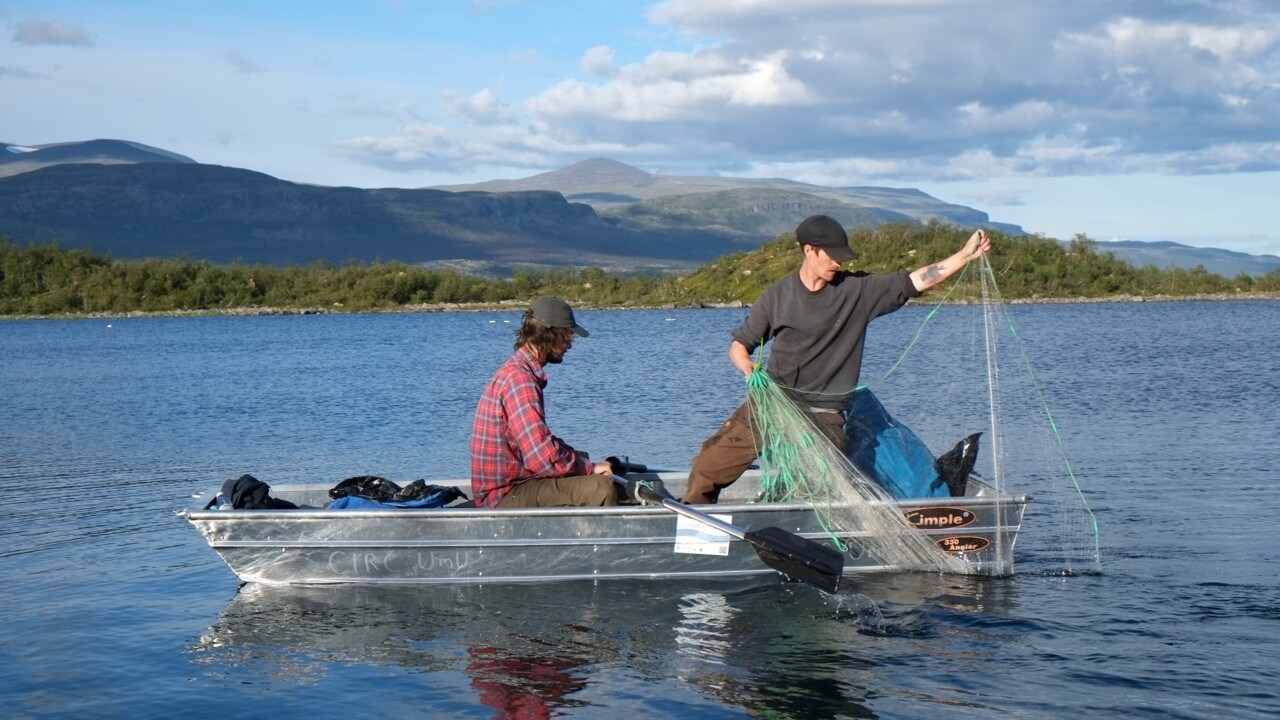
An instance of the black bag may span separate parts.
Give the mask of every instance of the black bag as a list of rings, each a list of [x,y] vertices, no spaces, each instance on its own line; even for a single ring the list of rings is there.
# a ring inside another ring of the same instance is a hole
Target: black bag
[[[428,484],[422,479],[415,480],[402,488],[395,483],[384,478],[375,476],[356,476],[344,480],[329,490],[329,496],[334,499],[347,496],[359,497],[383,503],[411,502],[439,494],[440,505],[445,505],[460,497],[467,496],[457,488]]]
[[[258,480],[251,475],[246,474],[234,479],[228,480],[224,483],[220,495],[226,498],[234,509],[298,509],[294,503],[280,499],[270,497],[269,493],[270,487],[265,483]]]
[[[334,499],[346,496],[357,496],[380,502],[390,502],[401,489],[398,485],[382,477],[365,475],[347,478],[328,491],[329,496]]]

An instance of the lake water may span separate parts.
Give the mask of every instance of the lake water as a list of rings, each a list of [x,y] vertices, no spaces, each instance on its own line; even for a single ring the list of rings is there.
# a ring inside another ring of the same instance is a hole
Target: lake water
[[[631,582],[413,589],[274,589],[241,584],[176,510],[197,493],[248,471],[269,484],[375,474],[399,481],[464,477],[471,412],[486,378],[510,351],[515,312],[387,315],[104,319],[0,322],[0,578],[7,593],[0,615],[0,715],[8,717],[448,717],[913,718],[1060,717],[1243,718],[1280,716],[1280,483],[1280,303],[1273,302],[1024,305],[1011,308],[1076,472],[1101,526],[1102,573],[1066,576],[1036,559],[1051,536],[1025,537],[1017,576],[1002,579],[911,575],[859,578],[833,597],[768,578],[747,583]],[[553,431],[594,455],[624,454],[654,466],[687,467],[699,444],[743,397],[742,381],[726,360],[728,335],[745,310],[580,312],[590,332],[551,373],[546,402]],[[911,307],[876,323],[868,370],[889,364],[926,309]]]

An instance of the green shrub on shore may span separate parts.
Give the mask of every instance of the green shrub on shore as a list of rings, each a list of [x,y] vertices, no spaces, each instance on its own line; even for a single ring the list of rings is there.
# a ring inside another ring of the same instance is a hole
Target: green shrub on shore
[[[1001,293],[1005,299],[1046,299],[1171,296],[1178,297],[1280,291],[1280,270],[1255,279],[1245,274],[1229,279],[1197,267],[1193,270],[1177,269],[1137,268],[1107,252],[1100,252],[1095,242],[1080,234],[1064,247],[1055,240],[1038,236],[1010,237],[993,232],[994,249],[989,258]],[[927,263],[946,258],[961,248],[971,231],[934,222],[924,226],[898,223],[854,231],[849,238],[860,257],[851,264],[856,271],[885,272],[915,269]],[[738,300],[751,303],[773,280],[798,267],[799,256],[793,235],[784,235],[750,253],[721,257],[687,277],[681,285],[686,292],[707,302]],[[980,289],[968,283],[951,295],[952,300],[976,300]]]
[[[170,259],[121,260],[76,249],[60,249],[56,245],[22,246],[0,237],[0,315],[36,315],[217,310],[235,308],[320,308],[356,311],[387,309],[410,305],[500,303],[504,301],[530,299],[544,293],[556,293],[582,303],[606,306],[662,298],[675,302],[673,279],[643,275],[615,276],[593,267],[519,271],[511,278],[487,278],[450,269],[437,270],[395,262],[336,266],[322,261],[305,266],[221,265],[186,258]]]
[[[784,235],[751,252],[724,256],[686,275],[616,274],[594,267],[517,271],[511,278],[491,278],[394,262],[337,266],[323,261],[304,266],[218,265],[192,258],[128,260],[50,245],[21,245],[0,237],[0,315],[29,315],[220,310],[234,308],[318,308],[363,311],[421,305],[497,303],[528,300],[541,294],[555,294],[575,303],[599,307],[674,306],[754,301],[766,286],[799,266],[800,256],[792,235]],[[1008,300],[1167,296],[1233,295],[1245,292],[1280,293],[1280,270],[1256,279],[1244,274],[1230,279],[1203,270],[1137,268],[1102,251],[1086,236],[1078,236],[1066,245],[1038,236],[1015,238],[993,233],[995,249],[989,257],[1003,296]],[[855,231],[850,240],[860,255],[853,269],[874,272],[909,270],[950,255],[962,246],[970,231],[934,222],[924,226],[902,223]],[[961,286],[951,299],[976,300],[977,287]]]

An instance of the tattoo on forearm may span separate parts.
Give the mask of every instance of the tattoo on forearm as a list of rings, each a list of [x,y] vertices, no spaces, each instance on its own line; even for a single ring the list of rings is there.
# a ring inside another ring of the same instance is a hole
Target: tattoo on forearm
[[[935,283],[940,281],[945,278],[942,267],[936,264],[927,267],[922,274],[922,280],[929,283]]]

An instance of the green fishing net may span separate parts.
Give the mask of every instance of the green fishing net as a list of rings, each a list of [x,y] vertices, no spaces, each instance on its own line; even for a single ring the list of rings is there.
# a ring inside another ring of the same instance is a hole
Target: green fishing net
[[[783,389],[759,369],[748,380],[748,401],[761,439],[757,499],[773,502],[804,502],[812,505],[824,530],[841,550],[854,549],[872,556],[886,570],[938,571],[956,573],[968,572],[962,559],[939,549],[929,537],[914,528],[888,492],[852,464],[836,445],[829,441]]]

